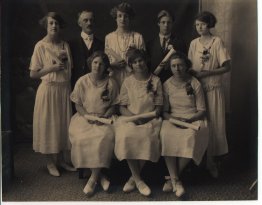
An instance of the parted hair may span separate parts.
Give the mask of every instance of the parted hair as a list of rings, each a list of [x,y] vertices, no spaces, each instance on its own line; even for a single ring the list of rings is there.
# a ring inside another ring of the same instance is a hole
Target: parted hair
[[[162,10],[158,13],[157,18],[158,23],[159,23],[162,17],[170,17],[174,23],[174,17],[171,13],[170,11],[166,10]]]
[[[169,66],[171,62],[171,60],[176,59],[182,59],[186,65],[187,69],[187,71],[192,67],[192,63],[184,53],[180,52],[176,52],[170,56],[169,61]]]
[[[146,64],[148,64],[148,58],[147,53],[143,50],[131,47],[132,48],[129,48],[126,54],[128,64],[132,69],[132,64],[135,60],[136,59],[140,57],[145,60]]]
[[[39,20],[39,24],[44,28],[47,28],[47,18],[50,17],[56,20],[59,24],[60,28],[64,28],[66,25],[66,23],[62,17],[56,12],[48,12],[43,18]]]
[[[134,18],[135,16],[135,12],[131,5],[130,4],[126,2],[122,2],[111,9],[110,14],[115,20],[117,16],[117,11],[121,11],[122,12],[127,13],[130,18]]]
[[[105,65],[105,74],[109,74],[108,69],[110,66],[110,62],[108,56],[102,51],[95,51],[87,60],[87,64],[90,70],[92,70],[92,64],[93,60],[97,57],[101,57]]]
[[[208,27],[208,28],[212,28],[216,26],[215,25],[217,22],[217,20],[215,16],[211,12],[207,11],[204,11],[200,13],[195,17],[195,20],[198,20],[206,23]]]

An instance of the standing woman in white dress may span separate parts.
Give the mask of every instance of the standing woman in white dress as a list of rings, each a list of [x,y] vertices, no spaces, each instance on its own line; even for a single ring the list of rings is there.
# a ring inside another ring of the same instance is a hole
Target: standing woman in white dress
[[[106,35],[105,40],[105,51],[109,57],[111,65],[112,73],[113,78],[115,79],[119,86],[121,86],[126,76],[130,75],[131,69],[128,67],[126,54],[127,50],[131,47],[145,50],[145,44],[142,35],[139,33],[131,30],[130,26],[131,20],[135,17],[135,13],[133,9],[129,3],[123,2],[112,9],[110,13],[115,20],[117,24],[117,29],[114,31]]]
[[[197,16],[195,20],[195,26],[197,31],[200,36],[192,41],[190,45],[188,56],[192,63],[192,74],[201,81],[205,93],[210,134],[207,156],[207,168],[213,177],[218,177],[218,171],[217,166],[214,160],[214,156],[219,156],[228,153],[228,147],[226,135],[225,116],[225,99],[222,84],[222,78],[224,73],[229,72],[231,68],[230,63],[230,57],[227,50],[224,45],[223,41],[218,37],[213,35],[209,30],[214,27],[217,21],[214,15],[210,12],[204,11]]]
[[[204,94],[200,82],[189,74],[188,71],[191,66],[190,60],[183,53],[175,53],[170,58],[170,68],[173,75],[163,84],[164,96],[164,111],[163,115],[164,119],[160,133],[161,143],[161,154],[164,158],[171,178],[171,189],[167,190],[170,185],[170,181],[165,183],[163,191],[173,191],[179,197],[183,195],[185,191],[179,176],[187,164],[188,164],[192,158],[196,164],[199,165],[207,148],[208,142],[208,134],[207,123],[205,119],[206,110]],[[200,126],[200,130],[194,130],[190,128],[180,126],[172,124],[169,120],[173,118],[185,122]]]
[[[30,68],[30,77],[37,79],[41,78],[41,83],[38,88],[35,101],[33,121],[33,148],[35,152],[39,152],[46,155],[48,160],[47,164],[47,168],[50,174],[54,176],[61,176],[57,166],[60,166],[69,171],[74,171],[75,169],[66,164],[63,158],[63,154],[71,148],[68,136],[68,128],[71,117],[71,104],[69,96],[71,91],[70,83],[72,63],[70,50],[68,44],[60,38],[60,33],[65,24],[65,23],[61,16],[54,12],[50,12],[40,20],[40,24],[47,30],[47,35],[36,44],[34,50],[31,60]]]
[[[77,168],[91,168],[91,175],[84,189],[84,193],[90,196],[94,193],[97,182],[99,178],[103,189],[107,191],[109,187],[109,182],[102,178],[101,177],[100,172],[102,168],[109,168],[114,148],[114,132],[112,126],[104,124],[98,121],[88,120],[86,113],[87,114],[94,116],[106,118],[111,117],[115,110],[115,106],[118,102],[118,98],[119,90],[114,80],[108,77],[108,69],[110,65],[107,55],[101,51],[95,51],[88,59],[87,63],[91,71],[91,72],[81,77],[77,82],[71,95],[71,99],[75,104],[77,113],[72,117],[69,128],[69,134],[72,145],[71,157],[73,165]]]
[[[133,74],[125,79],[122,85],[120,93],[120,112],[122,116],[130,116],[156,111],[156,117],[143,119],[140,119],[134,122],[125,122],[121,121],[121,116],[116,124],[115,154],[118,160],[127,160],[128,165],[132,175],[126,183],[123,189],[124,192],[129,192],[137,188],[142,195],[149,196],[151,192],[150,188],[145,183],[141,178],[140,173],[142,168],[147,160],[154,162],[157,162],[160,156],[160,145],[159,134],[162,120],[159,117],[163,103],[162,86],[159,78],[150,73],[147,65],[145,52],[137,49],[130,49],[127,54],[129,66],[133,69]]]

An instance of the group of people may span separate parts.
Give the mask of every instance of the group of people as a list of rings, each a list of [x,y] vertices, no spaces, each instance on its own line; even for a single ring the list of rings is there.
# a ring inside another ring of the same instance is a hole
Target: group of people
[[[161,156],[165,159],[166,165],[170,176],[164,185],[163,191],[173,192],[179,197],[186,193],[180,178],[181,172],[192,159],[198,166],[206,152],[207,158],[206,167],[214,177],[218,177],[218,170],[213,157],[228,153],[228,148],[225,130],[225,108],[221,76],[230,70],[230,57],[221,39],[210,32],[217,22],[215,16],[209,12],[202,12],[195,18],[195,27],[200,37],[192,40],[188,52],[183,40],[172,34],[172,26],[175,20],[169,11],[162,10],[158,13],[157,18],[160,33],[146,45],[141,34],[130,29],[130,22],[136,14],[129,3],[121,3],[113,8],[110,13],[117,23],[117,29],[105,36],[105,43],[94,36],[94,13],[88,9],[79,13],[78,24],[82,30],[79,38],[70,44],[62,40],[60,36],[61,29],[65,26],[64,20],[55,12],[49,12],[39,23],[48,31],[46,36],[36,44],[31,60],[30,69],[30,77],[42,79],[37,91],[34,110],[33,131],[33,149],[47,156],[47,169],[52,176],[60,176],[59,167],[69,171],[74,171],[78,168],[87,168],[91,169],[91,174],[83,190],[89,196],[93,194],[99,181],[104,191],[108,190],[110,182],[100,171],[104,168],[110,168],[110,163],[114,155],[119,160],[126,160],[131,174],[123,188],[123,192],[130,192],[137,188],[142,195],[147,196],[151,195],[151,190],[141,177],[141,170],[147,161],[157,162]],[[177,120],[181,122],[196,125],[199,129],[188,128],[184,125],[173,124],[172,120]],[[154,114],[127,121],[131,117],[149,113]],[[175,50],[166,61],[161,61],[169,52],[171,48]],[[70,151],[72,166],[66,160],[64,156]],[[114,123],[110,124],[98,119],[114,119]],[[160,68],[160,72],[154,74],[156,66]],[[74,102],[73,112],[71,102]]]

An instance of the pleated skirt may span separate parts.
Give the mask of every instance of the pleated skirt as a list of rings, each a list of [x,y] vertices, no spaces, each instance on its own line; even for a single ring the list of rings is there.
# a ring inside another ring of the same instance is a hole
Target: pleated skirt
[[[71,147],[69,140],[68,133],[68,129],[72,113],[71,101],[69,97],[70,95],[70,82],[61,82],[63,83],[53,82],[49,83],[43,81],[39,86],[37,91],[34,109],[33,124],[33,147],[34,151],[39,152],[45,154],[55,154],[65,150],[69,150]]]

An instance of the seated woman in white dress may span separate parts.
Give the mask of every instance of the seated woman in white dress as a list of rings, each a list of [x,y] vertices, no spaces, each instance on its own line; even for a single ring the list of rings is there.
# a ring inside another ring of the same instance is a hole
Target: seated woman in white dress
[[[131,47],[145,50],[145,44],[143,38],[141,34],[130,29],[130,21],[135,17],[135,13],[132,7],[129,3],[123,2],[113,8],[110,13],[115,20],[117,24],[117,29],[114,31],[106,35],[105,40],[105,52],[109,57],[111,64],[112,73],[112,77],[115,79],[119,86],[121,86],[124,80],[130,73],[131,69],[127,65],[127,60],[126,56],[127,50]]]
[[[166,182],[162,191],[173,191],[178,197],[182,196],[185,192],[184,188],[179,178],[181,172],[191,159],[198,165],[201,161],[204,154],[207,148],[208,142],[208,133],[207,124],[205,120],[206,110],[203,91],[201,85],[197,79],[193,77],[187,72],[191,66],[191,62],[183,53],[175,53],[170,58],[170,68],[173,74],[163,85],[164,95],[164,111],[163,116],[164,118],[160,134],[161,144],[162,149],[161,154],[164,158],[172,181]],[[197,130],[173,124],[169,121],[172,118],[185,122],[200,126],[200,130]]]
[[[163,103],[162,86],[159,78],[150,73],[146,63],[146,55],[142,50],[134,49],[130,49],[127,54],[129,65],[133,70],[133,74],[125,79],[122,85],[120,93],[120,112],[122,116],[122,119],[126,117],[149,112],[156,111],[156,117],[143,119],[132,122],[123,122],[120,117],[116,124],[115,155],[120,160],[127,160],[128,165],[132,174],[122,190],[125,192],[129,192],[134,190],[136,186],[142,195],[149,196],[151,192],[150,188],[142,181],[140,174],[142,168],[146,160],[149,160],[153,162],[158,162],[160,155],[160,145],[159,134],[162,120],[159,117]]]
[[[114,148],[114,132],[111,125],[104,124],[98,121],[93,121],[88,119],[87,114],[98,117],[106,118],[110,117],[114,114],[119,90],[114,80],[109,78],[107,70],[110,64],[107,55],[102,52],[98,51],[92,54],[88,59],[87,63],[90,68],[91,72],[83,76],[78,80],[72,93],[71,94],[71,99],[75,104],[77,113],[72,117],[69,128],[69,135],[72,146],[71,157],[73,165],[77,168],[91,168],[91,175],[83,191],[88,195],[93,195],[101,169],[102,168],[109,168]],[[105,191],[109,188],[102,186]]]

